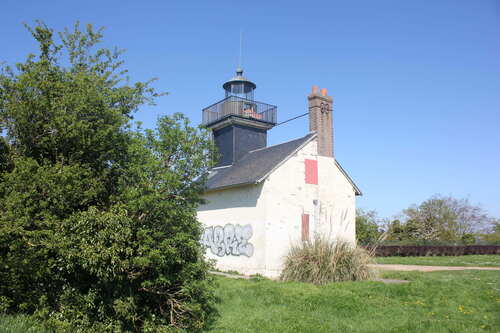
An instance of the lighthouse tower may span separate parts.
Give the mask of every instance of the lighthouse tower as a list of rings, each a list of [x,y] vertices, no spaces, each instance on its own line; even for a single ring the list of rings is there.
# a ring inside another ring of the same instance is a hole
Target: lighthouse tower
[[[227,166],[232,165],[247,153],[254,150],[266,147],[267,143],[267,131],[276,125],[277,121],[277,106],[255,101],[254,98],[254,92],[257,85],[243,76],[243,69],[238,68],[235,76],[223,84],[225,95],[224,99],[203,109],[203,124],[212,130],[215,143],[218,149],[219,154],[219,158],[217,166]]]

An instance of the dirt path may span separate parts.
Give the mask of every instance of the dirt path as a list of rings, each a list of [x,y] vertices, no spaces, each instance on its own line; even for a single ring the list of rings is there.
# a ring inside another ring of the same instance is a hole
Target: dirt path
[[[224,276],[225,277],[237,279],[251,279],[251,277],[249,276],[238,274],[229,273],[214,271],[210,271],[208,272],[214,275]]]
[[[454,266],[435,266],[413,265],[389,264],[373,264],[375,265],[370,265],[371,267],[382,270],[408,271],[419,271],[424,272],[441,271],[464,270],[487,270],[500,271],[500,267],[476,267]]]

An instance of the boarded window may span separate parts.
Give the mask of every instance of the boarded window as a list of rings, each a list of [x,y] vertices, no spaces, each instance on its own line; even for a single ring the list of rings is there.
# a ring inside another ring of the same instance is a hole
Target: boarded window
[[[302,214],[302,228],[301,226],[302,241],[306,241],[309,240],[309,214]]]
[[[305,159],[305,180],[306,184],[318,184],[318,164],[317,160],[315,160]]]

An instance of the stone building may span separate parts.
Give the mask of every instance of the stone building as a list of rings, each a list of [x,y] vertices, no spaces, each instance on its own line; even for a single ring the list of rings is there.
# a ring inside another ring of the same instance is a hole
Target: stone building
[[[198,218],[205,227],[202,239],[208,257],[216,260],[218,269],[238,271],[243,274],[261,274],[268,277],[279,277],[286,254],[293,243],[308,240],[319,235],[333,239],[342,239],[355,244],[355,197],[362,193],[335,158],[333,152],[333,100],[326,90],[314,87],[308,97],[309,107],[309,133],[297,139],[273,146],[267,147],[267,131],[277,124],[277,106],[254,101],[255,84],[243,77],[243,71],[238,69],[235,77],[223,85],[226,95],[223,100],[203,109],[203,123],[211,129],[220,154],[218,165],[210,173],[204,196],[207,202],[198,208]]]

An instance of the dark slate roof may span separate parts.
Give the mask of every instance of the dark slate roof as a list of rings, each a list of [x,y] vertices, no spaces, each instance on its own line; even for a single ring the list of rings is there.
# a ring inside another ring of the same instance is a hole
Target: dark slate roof
[[[316,133],[313,132],[301,138],[284,143],[265,148],[255,150],[250,152],[245,155],[233,165],[226,167],[221,167],[212,169],[206,184],[207,191],[249,184],[254,184],[258,183],[267,177],[270,173],[284,162],[298,150],[315,137]]]

